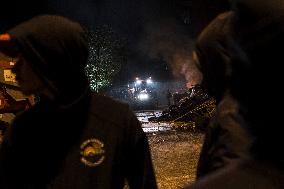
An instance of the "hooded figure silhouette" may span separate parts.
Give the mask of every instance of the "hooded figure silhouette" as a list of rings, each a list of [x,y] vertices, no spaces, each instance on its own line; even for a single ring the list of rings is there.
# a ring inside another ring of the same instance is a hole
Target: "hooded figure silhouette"
[[[284,144],[283,135],[279,126],[282,121],[281,111],[274,110],[276,104],[283,104],[283,94],[280,90],[276,90],[281,84],[282,69],[280,67],[283,57],[282,46],[284,42],[284,2],[280,0],[265,1],[261,0],[232,0],[232,10],[221,14],[211,22],[201,34],[196,45],[196,52],[200,68],[203,74],[204,83],[209,92],[217,98],[219,103],[217,108],[217,112],[206,136],[199,163],[198,176],[202,177],[197,183],[187,188],[201,189],[205,188],[218,189],[226,188],[235,189],[268,188],[279,189],[284,187],[283,176],[284,169],[283,156],[280,148],[272,148],[272,146],[280,146]]]
[[[131,188],[156,188],[156,184],[147,139],[138,120],[126,104],[119,103],[107,97],[91,93],[84,71],[88,56],[87,37],[83,28],[77,23],[61,16],[49,15],[41,15],[33,18],[16,26],[0,37],[0,51],[10,56],[16,57],[17,61],[13,70],[16,74],[16,78],[23,92],[27,94],[38,94],[39,102],[28,110],[16,116],[5,137],[0,150],[0,189],[7,189],[20,188],[24,189],[65,188],[71,189],[94,188],[100,189],[123,188],[126,180]]]

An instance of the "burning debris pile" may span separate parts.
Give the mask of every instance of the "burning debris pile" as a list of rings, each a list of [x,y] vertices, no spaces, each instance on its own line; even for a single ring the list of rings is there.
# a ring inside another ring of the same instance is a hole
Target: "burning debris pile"
[[[212,116],[215,110],[216,104],[215,99],[206,94],[198,84],[188,91],[182,94],[174,94],[173,97],[175,103],[167,108],[168,109],[163,110],[162,115],[158,117],[149,118],[149,121],[156,122],[171,122],[174,128],[178,130],[203,130],[207,125],[209,120]]]

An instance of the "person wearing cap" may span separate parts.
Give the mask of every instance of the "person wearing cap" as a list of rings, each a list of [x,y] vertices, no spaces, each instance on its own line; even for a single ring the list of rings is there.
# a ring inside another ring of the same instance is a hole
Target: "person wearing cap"
[[[32,107],[16,117],[6,133],[0,151],[0,189],[7,189],[84,189],[90,188],[103,189],[122,189],[126,181],[131,189],[157,189],[147,138],[139,122],[127,105],[113,100],[108,97],[97,94],[91,92],[84,70],[88,56],[86,35],[80,24],[64,17],[52,15],[42,15],[35,17],[16,26],[0,36],[0,51],[9,56],[15,57],[17,61],[13,70],[23,93],[27,95],[34,94],[39,95],[39,101]]]

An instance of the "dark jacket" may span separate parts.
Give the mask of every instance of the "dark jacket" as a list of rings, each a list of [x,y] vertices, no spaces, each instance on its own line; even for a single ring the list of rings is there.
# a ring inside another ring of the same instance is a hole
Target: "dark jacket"
[[[249,133],[244,119],[242,116],[242,112],[241,108],[236,100],[230,95],[226,94],[222,101],[218,104],[215,115],[210,122],[207,128],[205,137],[197,167],[197,178],[202,177],[217,170],[218,169],[223,168],[229,165],[233,162],[241,158],[245,158],[249,156],[250,150],[251,145],[253,140],[251,135]]]
[[[143,131],[139,122],[127,106],[116,102],[106,97],[97,95],[92,95],[86,99],[82,99],[82,102],[74,105],[72,109],[61,111],[52,106],[52,104],[39,104],[16,118],[2,147],[1,152],[1,175],[7,183],[5,187],[0,184],[1,188],[29,188],[76,189],[99,188],[103,189],[114,188],[123,188],[126,179],[131,188],[156,188],[156,184],[147,139]],[[91,100],[91,105],[88,104],[89,100]]]
[[[284,189],[284,174],[272,165],[250,159],[251,160],[246,160],[236,161],[232,163],[224,169],[221,169],[201,179],[196,183],[183,189]]]
[[[48,15],[34,18],[17,26],[8,32],[17,48],[49,88],[56,96],[56,100],[51,100],[43,96],[40,97],[40,101],[34,106],[16,117],[8,131],[0,150],[0,189],[46,189],[122,189],[126,180],[132,189],[142,188],[155,189],[156,184],[147,138],[143,131],[139,122],[127,105],[115,101],[107,97],[91,93],[84,72],[84,67],[87,60],[88,52],[84,32],[80,26],[76,23],[61,17]]]

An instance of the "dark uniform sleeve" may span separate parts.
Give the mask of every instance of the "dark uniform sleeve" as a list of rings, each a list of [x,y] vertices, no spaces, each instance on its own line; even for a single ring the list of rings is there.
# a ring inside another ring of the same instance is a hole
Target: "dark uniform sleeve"
[[[197,168],[196,176],[199,178],[203,176],[208,174],[211,170],[212,172],[212,167],[218,168],[214,165],[216,164],[210,160],[214,157],[210,157],[210,156],[209,152],[215,147],[214,143],[217,144],[218,138],[219,135],[221,134],[220,131],[221,128],[214,124],[212,126],[212,124],[207,127],[207,128],[205,136],[204,141],[199,158]]]
[[[21,166],[21,165],[26,163],[20,158],[22,154],[18,154],[14,152],[17,151],[14,149],[11,137],[11,126],[10,126],[5,134],[5,136],[3,142],[0,147],[0,188],[3,189],[11,189],[18,188],[19,185],[24,186],[25,186],[24,175],[21,174],[24,172]],[[17,180],[17,182],[14,181]]]
[[[140,123],[132,112],[130,110],[129,115],[130,119],[129,120],[129,132],[126,133],[130,136],[129,142],[130,146],[127,151],[127,155],[125,164],[127,165],[126,170],[126,178],[130,189],[156,189],[157,187],[154,170],[153,168],[150,151],[148,142],[146,134],[143,131]]]
[[[245,123],[245,121],[240,112],[238,104],[235,100],[228,95],[225,96],[223,101],[219,104],[216,116],[211,122],[207,129],[207,130],[198,165],[197,172],[197,178],[205,176],[210,173],[219,169],[227,166],[239,159],[248,157],[250,147],[252,143],[252,139]]]
[[[7,178],[4,177],[7,176],[5,172],[6,172],[5,161],[6,159],[5,155],[6,157],[7,146],[5,141],[1,144],[0,149],[0,188],[2,189],[6,188],[6,183],[4,182],[7,182]]]

